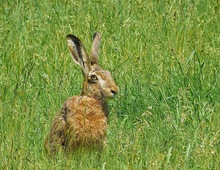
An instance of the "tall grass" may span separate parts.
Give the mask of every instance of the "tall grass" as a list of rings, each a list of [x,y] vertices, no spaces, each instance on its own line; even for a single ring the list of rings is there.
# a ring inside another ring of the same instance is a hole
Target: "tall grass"
[[[46,0],[42,2],[34,1],[8,1],[0,2],[0,118],[0,169],[142,169],[220,169],[220,132],[219,128],[220,118],[220,30],[220,4],[218,0],[202,1],[140,1],[54,1]],[[104,152],[101,156],[96,153],[79,153],[67,156],[61,154],[53,158],[48,157],[44,150],[44,139],[48,132],[54,116],[60,109],[63,103],[67,98],[80,92],[82,81],[82,76],[80,70],[71,59],[66,43],[65,36],[70,33],[79,37],[84,43],[87,49],[90,48],[92,35],[96,31],[102,32],[102,40],[100,58],[100,62],[103,68],[110,69],[120,88],[120,93],[117,98],[109,102],[111,111],[108,130],[108,141]]]

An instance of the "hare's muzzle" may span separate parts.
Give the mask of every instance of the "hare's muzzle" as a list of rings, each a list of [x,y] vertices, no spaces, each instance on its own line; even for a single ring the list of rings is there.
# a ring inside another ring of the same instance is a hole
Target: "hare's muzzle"
[[[111,89],[112,98],[116,97],[115,96],[119,91],[119,87],[117,86],[113,87],[115,88],[111,88]]]

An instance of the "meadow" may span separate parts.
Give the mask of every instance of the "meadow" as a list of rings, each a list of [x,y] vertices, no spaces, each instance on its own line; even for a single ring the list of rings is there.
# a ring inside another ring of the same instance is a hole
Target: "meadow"
[[[216,0],[190,0],[156,1],[152,0],[122,1],[111,0],[105,1],[96,0],[44,1],[7,0],[0,3],[0,169],[5,170],[10,169],[65,169],[124,170],[205,169],[220,170],[220,49],[220,2]],[[81,92],[82,76],[80,69],[72,60],[66,42],[66,35],[70,33],[76,35],[81,39],[88,50],[91,48],[92,36],[95,31],[99,31],[102,36],[100,52],[100,63],[103,68],[110,70],[121,91],[114,100],[109,101],[110,113],[106,148],[100,156],[97,152],[87,153],[76,153],[72,155],[65,155],[58,153],[53,159],[44,152],[44,140],[49,131],[53,118],[60,110],[65,100],[70,97]]]

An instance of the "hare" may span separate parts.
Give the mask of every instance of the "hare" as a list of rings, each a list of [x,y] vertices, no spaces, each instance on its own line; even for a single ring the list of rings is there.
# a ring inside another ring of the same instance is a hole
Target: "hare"
[[[84,46],[80,40],[75,36],[71,34],[67,35],[67,43],[71,53],[72,57],[76,64],[80,65],[84,78],[82,91],[80,95],[72,97],[66,100],[59,114],[55,118],[51,127],[50,132],[45,141],[46,150],[50,153],[56,152],[60,149],[65,151],[70,152],[82,147],[85,148],[97,148],[102,150],[103,148],[106,136],[108,113],[109,115],[107,100],[113,98],[119,92],[119,88],[116,84],[111,75],[109,71],[102,69],[98,64],[98,56],[101,36],[98,32],[94,32],[92,46],[90,56],[88,56],[87,52]]]

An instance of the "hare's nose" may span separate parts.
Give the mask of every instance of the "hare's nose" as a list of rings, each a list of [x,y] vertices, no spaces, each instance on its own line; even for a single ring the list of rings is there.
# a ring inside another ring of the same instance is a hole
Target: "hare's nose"
[[[111,93],[115,95],[117,92],[113,90],[111,90]]]
[[[119,89],[117,85],[116,87],[115,87],[111,89],[111,93],[115,95],[115,94],[119,92]]]

